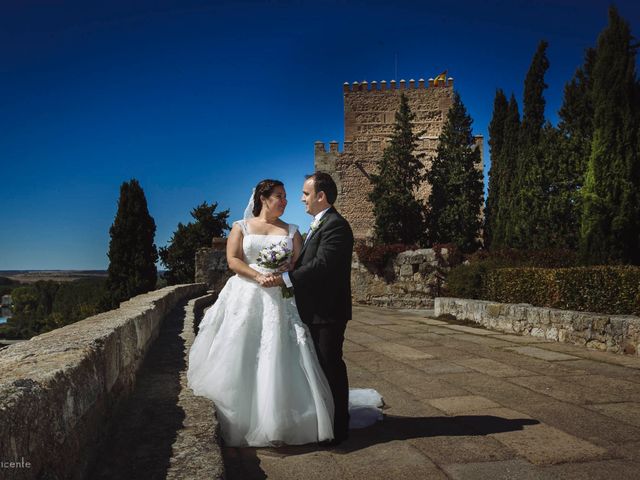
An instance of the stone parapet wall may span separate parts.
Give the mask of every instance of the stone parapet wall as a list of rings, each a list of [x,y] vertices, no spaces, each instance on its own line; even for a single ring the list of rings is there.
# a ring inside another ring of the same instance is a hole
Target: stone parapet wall
[[[509,333],[523,334],[560,342],[569,343],[603,351],[638,355],[640,350],[640,317],[623,315],[611,315],[537,307],[527,304],[508,304],[477,300],[453,298],[435,298],[435,315],[451,315],[459,319],[472,321],[491,329]]]
[[[29,462],[29,468],[2,468],[2,478],[28,479],[33,478],[83,478],[96,455],[98,447],[118,406],[133,391],[137,372],[150,346],[158,335],[159,327],[167,313],[188,299],[202,295],[206,290],[205,284],[188,284],[168,287],[139,296],[121,304],[120,308],[97,315],[0,350],[0,461]]]
[[[434,300],[441,292],[449,267],[449,251],[443,247],[438,255],[433,249],[422,249],[399,253],[396,258],[389,260],[381,274],[372,273],[354,254],[351,277],[353,302],[358,303],[389,307],[414,308],[433,308]]]

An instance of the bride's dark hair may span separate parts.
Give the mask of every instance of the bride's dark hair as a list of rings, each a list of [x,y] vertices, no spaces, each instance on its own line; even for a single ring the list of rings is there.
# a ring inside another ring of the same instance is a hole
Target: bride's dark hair
[[[261,196],[268,197],[272,194],[274,189],[279,186],[285,187],[282,181],[270,179],[266,179],[259,182],[256,186],[253,201],[254,199],[254,204],[252,212],[255,217],[258,217],[261,211],[262,207],[262,203]]]

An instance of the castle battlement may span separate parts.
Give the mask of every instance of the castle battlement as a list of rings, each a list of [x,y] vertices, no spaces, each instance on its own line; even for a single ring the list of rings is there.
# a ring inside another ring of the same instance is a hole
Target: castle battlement
[[[320,153],[324,153],[327,152],[325,143],[321,141],[316,141],[315,144],[315,152],[316,154]],[[338,153],[338,150],[339,142],[334,140],[330,142],[329,143],[329,152],[332,153]]]
[[[417,82],[413,79],[407,80],[402,79],[397,83],[395,79],[388,82],[385,80],[368,82],[365,80],[361,82],[356,81],[351,83],[347,82],[343,83],[343,92],[381,92],[397,90],[411,90],[431,88],[453,88],[454,79],[450,77],[446,79],[439,79],[429,78],[426,85],[424,79],[420,78]]]

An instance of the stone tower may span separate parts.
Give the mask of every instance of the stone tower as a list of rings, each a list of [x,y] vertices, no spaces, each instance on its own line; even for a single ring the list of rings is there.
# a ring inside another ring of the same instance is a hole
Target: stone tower
[[[411,110],[415,114],[414,131],[421,134],[416,154],[424,154],[422,161],[428,169],[436,154],[438,139],[453,101],[453,79],[441,75],[435,80],[430,78],[426,86],[424,80],[399,81],[379,82],[345,83],[343,87],[344,103],[344,148],[340,153],[337,141],[330,142],[328,152],[323,142],[315,142],[315,170],[321,170],[331,174],[337,184],[339,193],[337,207],[350,223],[356,238],[370,238],[373,233],[374,219],[368,194],[371,190],[370,174],[376,172],[376,162],[382,155],[388,139],[392,134],[401,93],[405,93]],[[430,192],[430,185],[424,182],[417,195],[426,202]],[[483,141],[482,136],[476,136],[476,146],[482,150]]]

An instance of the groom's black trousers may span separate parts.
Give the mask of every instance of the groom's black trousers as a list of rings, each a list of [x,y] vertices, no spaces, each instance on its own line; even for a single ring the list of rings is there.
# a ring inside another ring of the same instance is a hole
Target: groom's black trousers
[[[310,326],[310,332],[313,339],[316,352],[321,366],[329,383],[333,396],[335,408],[334,421],[334,435],[337,440],[344,440],[348,434],[349,419],[348,408],[348,398],[349,392],[347,372],[346,366],[342,358],[343,352],[344,333],[346,328],[346,323],[339,324],[315,324]]]

